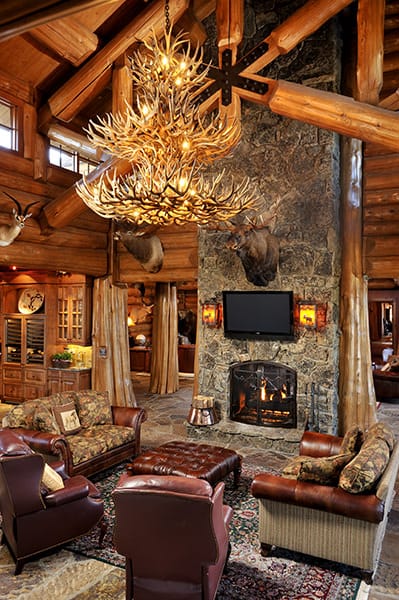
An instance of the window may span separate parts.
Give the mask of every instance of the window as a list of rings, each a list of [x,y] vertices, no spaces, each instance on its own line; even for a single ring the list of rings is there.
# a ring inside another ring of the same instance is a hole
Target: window
[[[50,163],[59,167],[80,173],[82,175],[86,175],[95,169],[98,164],[98,162],[85,157],[81,156],[79,152],[74,150],[63,144],[61,144],[50,141],[49,158]]]
[[[4,99],[0,99],[0,147],[6,148],[12,150],[17,150],[17,130],[16,126],[17,122],[17,107],[11,104]]]

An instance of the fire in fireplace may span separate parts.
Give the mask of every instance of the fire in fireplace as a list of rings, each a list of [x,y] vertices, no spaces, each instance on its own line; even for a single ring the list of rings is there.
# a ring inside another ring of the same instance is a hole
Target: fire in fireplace
[[[296,371],[282,364],[273,362],[259,360],[236,363],[230,366],[230,418],[235,421],[257,426],[295,428],[297,424],[297,415],[296,398],[297,382]]]

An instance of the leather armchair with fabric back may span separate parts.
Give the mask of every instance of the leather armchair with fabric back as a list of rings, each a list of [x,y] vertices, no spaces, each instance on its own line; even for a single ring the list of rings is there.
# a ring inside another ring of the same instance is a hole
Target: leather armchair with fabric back
[[[5,540],[16,563],[15,575],[19,574],[28,559],[49,549],[54,548],[90,531],[97,524],[101,525],[100,544],[105,531],[105,526],[103,521],[104,507],[99,490],[82,475],[71,477],[66,476],[62,463],[56,471],[45,467],[43,456],[33,452],[17,434],[8,429],[0,429],[0,510],[2,517],[2,541]],[[58,488],[53,492],[50,488]]]
[[[232,509],[223,503],[224,483],[218,483],[215,489],[205,480],[175,476],[157,476],[153,475],[131,476],[126,474],[121,477],[113,494],[116,520],[114,532],[114,541],[117,551],[126,557],[126,599],[140,600],[214,600],[230,549],[228,528],[232,515]]]

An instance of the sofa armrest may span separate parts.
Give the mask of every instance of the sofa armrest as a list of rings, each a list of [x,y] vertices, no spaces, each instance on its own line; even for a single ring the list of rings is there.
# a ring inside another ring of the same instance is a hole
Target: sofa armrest
[[[58,506],[75,501],[88,496],[89,494],[89,482],[85,477],[78,475],[67,479],[64,482],[65,487],[56,491],[49,493],[44,496],[44,501],[47,507],[53,507]]]
[[[55,456],[64,463],[66,472],[70,474],[72,467],[72,456],[68,442],[65,436],[61,434],[51,433],[34,430],[30,430],[21,428],[12,429],[35,451],[50,456]]]
[[[113,418],[113,423],[118,426],[131,427],[134,429],[135,433],[136,455],[140,453],[140,440],[141,424],[146,420],[147,416],[146,411],[139,407],[129,407],[111,406]]]
[[[315,432],[313,431],[305,431],[301,439],[300,445],[299,454],[306,456],[319,457],[335,455],[340,452],[340,448],[343,438],[329,434]]]
[[[291,479],[280,476],[264,473],[255,476],[251,488],[252,495],[256,498],[269,500],[323,511],[373,523],[378,523],[383,520],[385,504],[374,494],[351,494],[339,488]]]

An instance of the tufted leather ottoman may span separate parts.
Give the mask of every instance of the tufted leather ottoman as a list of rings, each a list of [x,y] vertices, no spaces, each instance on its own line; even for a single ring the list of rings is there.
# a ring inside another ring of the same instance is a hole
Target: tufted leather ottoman
[[[222,447],[203,444],[199,444],[181,441],[171,441],[156,448],[146,451],[132,461],[127,468],[131,474],[177,475],[187,477],[205,479],[213,486],[230,473],[234,472],[234,485],[238,486],[240,478],[242,457],[234,451]]]

